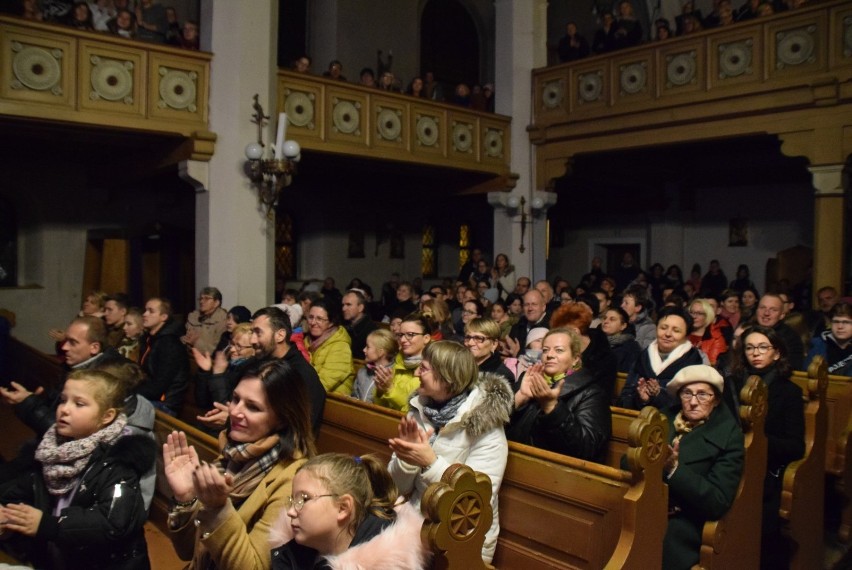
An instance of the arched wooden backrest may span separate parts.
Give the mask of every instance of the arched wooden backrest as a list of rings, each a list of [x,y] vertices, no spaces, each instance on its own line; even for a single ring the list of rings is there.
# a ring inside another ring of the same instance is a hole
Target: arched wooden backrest
[[[706,522],[703,529],[699,564],[692,569],[758,568],[760,558],[760,546],[759,533],[755,529],[760,529],[762,514],[762,495],[767,459],[767,442],[764,429],[768,395],[766,386],[758,376],[750,376],[740,393],[739,417],[744,434],[745,456],[742,477],[731,508],[720,520]]]
[[[788,522],[785,531],[793,543],[791,569],[811,569],[815,560],[822,560],[824,553],[823,533],[814,531],[815,524],[821,527],[824,516],[825,450],[827,431],[827,409],[825,402],[828,382],[827,367],[823,357],[815,357],[808,368],[808,383],[805,398],[805,454],[803,458],[788,465],[784,473],[779,515]]]
[[[474,570],[488,568],[482,558],[482,548],[493,519],[491,504],[491,481],[487,475],[473,471],[470,467],[462,464],[453,464],[444,472],[441,482],[430,485],[424,494],[421,504],[421,509],[425,519],[421,533],[421,537],[433,553],[433,568],[437,570],[452,569]]]

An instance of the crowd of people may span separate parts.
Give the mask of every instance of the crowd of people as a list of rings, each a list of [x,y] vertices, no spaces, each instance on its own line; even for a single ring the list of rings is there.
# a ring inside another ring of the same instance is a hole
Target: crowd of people
[[[666,17],[654,20],[652,33],[646,37],[629,0],[615,2],[612,11],[606,10],[599,13],[600,27],[594,34],[591,44],[579,31],[575,22],[567,22],[565,35],[561,37],[556,47],[559,62],[563,63],[577,60],[593,55],[606,53],[636,46],[645,41],[662,41],[714,28],[727,26],[761,17],[769,16],[785,11],[800,8],[810,4],[814,0],[746,0],[736,9],[731,0],[713,0],[713,10],[704,16],[692,0],[682,2],[680,15],[675,18],[675,27]]]
[[[128,39],[134,39],[189,49],[199,50],[199,22],[188,18],[181,25],[175,7],[162,5],[156,0],[16,0],[4,4],[2,11],[31,20],[69,26],[79,30],[109,33]]]
[[[448,465],[461,462],[491,477],[494,515],[481,555],[491,561],[499,532],[498,497],[511,441],[595,462],[604,462],[611,431],[611,404],[635,410],[652,405],[667,414],[671,427],[665,474],[669,487],[670,522],[663,547],[666,568],[697,563],[703,521],[720,518],[731,505],[744,464],[743,434],[737,421],[738,394],[750,376],[760,376],[770,391],[765,430],[769,440],[761,542],[764,567],[781,567],[788,556],[777,516],[784,468],[805,453],[802,392],[789,378],[818,354],[826,358],[831,373],[852,376],[852,305],[829,286],[819,289],[817,309],[796,312],[797,295],[785,289],[758,294],[744,265],[730,282],[715,259],[705,275],[697,265],[686,280],[677,265],[642,270],[629,253],[609,275],[597,258],[575,288],[563,279],[532,281],[516,271],[504,253],[491,264],[474,248],[457,278],[427,287],[392,275],[376,298],[367,283],[354,278],[342,293],[331,278],[282,291],[280,303],[252,311],[240,305],[226,310],[218,288],[202,288],[196,310],[180,320],[167,298],[150,298],[139,310],[130,306],[126,295],[93,292],[82,301],[80,314],[63,330],[50,330],[69,373],[57,394],[12,382],[0,395],[39,438],[17,458],[0,464],[0,533],[12,537],[3,546],[40,568],[66,568],[70,553],[86,553],[86,562],[121,559],[127,568],[146,567],[143,525],[154,489],[153,410],[185,418],[191,403],[197,426],[218,438],[220,457],[213,463],[202,462],[182,432],[171,433],[163,449],[164,478],[174,497],[168,523],[177,554],[192,567],[311,568],[338,560],[367,560],[365,552],[383,552],[396,568],[423,568],[416,509],[428,485],[438,481]],[[337,393],[405,413],[395,434],[387,434],[392,460],[386,465],[371,457],[315,454],[326,394]],[[392,526],[402,542],[388,545],[382,531]],[[616,372],[628,374],[623,389],[616,392]]]
[[[436,78],[433,71],[426,71],[420,76],[415,76],[406,84],[391,70],[392,56],[384,63],[379,50],[377,71],[370,67],[365,67],[360,70],[357,82],[360,86],[441,102],[445,102],[481,111],[494,112],[494,86],[491,82],[483,85],[477,84],[460,83],[454,86],[452,93],[445,93],[443,83]],[[332,60],[328,65],[327,70],[322,73],[323,77],[345,82],[347,78],[343,73],[343,64],[338,60]],[[312,59],[306,53],[291,61],[291,69],[299,73],[311,73]]]

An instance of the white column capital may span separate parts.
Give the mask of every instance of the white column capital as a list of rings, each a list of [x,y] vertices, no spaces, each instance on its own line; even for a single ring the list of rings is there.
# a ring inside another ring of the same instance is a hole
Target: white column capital
[[[811,174],[816,197],[839,196],[843,196],[845,192],[844,175],[844,164],[834,164],[832,165],[814,166],[808,167]]]

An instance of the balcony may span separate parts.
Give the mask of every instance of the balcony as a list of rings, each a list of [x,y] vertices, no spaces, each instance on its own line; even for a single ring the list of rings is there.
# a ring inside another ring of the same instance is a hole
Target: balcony
[[[0,116],[39,121],[56,121],[93,127],[114,128],[191,139],[193,144],[188,152],[193,159],[208,160],[213,153],[216,136],[208,131],[208,85],[211,54],[128,40],[112,35],[87,32],[8,17],[0,18]]]
[[[570,148],[545,150],[554,163],[546,177],[560,174],[566,157],[579,152],[662,143],[762,132],[781,134],[807,130],[821,124],[849,124],[848,104],[852,101],[852,5],[847,1],[831,1],[757,20],[542,69],[533,71],[534,116],[530,139],[536,144],[570,143]]]
[[[444,167],[508,177],[510,168],[510,118],[498,115],[388,92],[330,79],[280,70],[278,76],[278,110],[287,114],[289,120],[288,137],[298,141],[303,149],[349,156]]]

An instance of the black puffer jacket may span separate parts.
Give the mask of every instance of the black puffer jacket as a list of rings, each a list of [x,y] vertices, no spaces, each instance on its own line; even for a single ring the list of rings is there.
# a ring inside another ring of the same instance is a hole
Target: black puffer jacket
[[[163,401],[175,414],[179,414],[184,402],[184,397],[188,386],[189,362],[186,348],[180,339],[185,330],[179,322],[169,319],[156,335],[144,334],[140,341],[140,363],[147,378],[138,387],[137,392],[152,402]],[[146,353],[150,343],[150,351]]]
[[[515,410],[506,429],[507,438],[513,441],[578,458],[601,462],[605,460],[606,447],[611,434],[611,422],[610,399],[605,387],[599,383],[591,372],[582,369],[565,378],[556,407],[548,414],[543,414],[537,402],[532,400]],[[524,375],[512,386],[515,392],[519,391]]]
[[[111,446],[102,444],[93,453],[69,506],[62,510],[60,516],[53,516],[54,501],[45,485],[40,464],[35,463],[32,471],[12,483],[0,488],[0,503],[21,502],[34,506],[44,512],[35,538],[12,535],[19,549],[27,554],[34,567],[47,570],[59,567],[69,570],[97,569],[106,570],[146,570],[150,568],[143,526],[147,518],[139,483],[140,478],[154,465],[157,444],[147,436],[129,435],[121,437]]]

